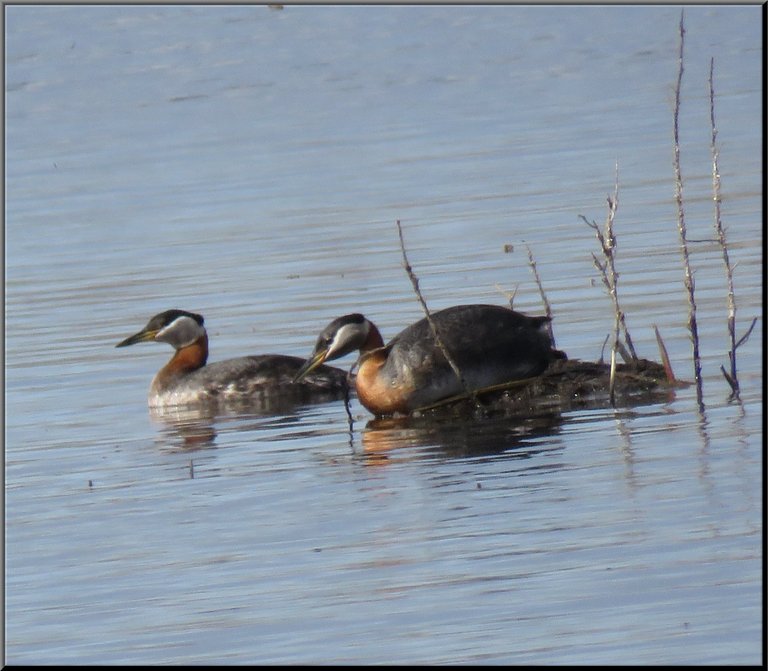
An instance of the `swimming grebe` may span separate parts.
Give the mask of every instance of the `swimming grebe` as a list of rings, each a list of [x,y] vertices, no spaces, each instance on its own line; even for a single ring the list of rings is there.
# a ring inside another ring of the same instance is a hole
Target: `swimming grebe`
[[[295,394],[308,397],[345,391],[347,384],[347,372],[327,365],[316,369],[315,374],[304,377],[300,384],[293,381],[305,361],[299,357],[272,354],[240,357],[206,365],[208,354],[208,339],[202,315],[175,309],[156,314],[142,330],[118,343],[116,348],[149,341],[169,343],[176,351],[172,358],[155,376],[150,386],[149,404],[152,408],[220,401],[244,400],[265,394]]]
[[[361,352],[356,380],[357,395],[363,405],[375,415],[410,412],[463,392],[461,383],[437,344],[430,323],[424,318],[403,330],[385,346],[381,335],[376,326],[361,314],[350,314],[334,320],[321,333],[311,356],[301,369],[296,379],[301,379],[325,361],[336,359],[357,349]],[[553,360],[566,358],[565,354],[555,349],[545,328],[550,318],[527,316],[505,307],[479,304],[454,306],[430,315],[443,344],[458,367],[469,391],[476,391],[491,386],[540,375]]]

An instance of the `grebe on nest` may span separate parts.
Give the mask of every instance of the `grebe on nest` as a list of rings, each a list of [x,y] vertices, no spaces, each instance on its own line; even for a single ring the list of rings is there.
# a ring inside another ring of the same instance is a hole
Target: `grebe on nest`
[[[169,362],[155,375],[149,390],[149,407],[162,407],[224,401],[241,401],[273,394],[292,394],[304,397],[338,395],[347,388],[347,373],[340,369],[323,365],[300,382],[293,382],[305,361],[298,357],[272,354],[240,357],[206,365],[208,354],[208,339],[202,315],[175,309],[156,314],[142,330],[118,343],[116,348],[149,341],[169,343],[176,350]]]
[[[363,405],[376,416],[410,412],[464,392],[464,388],[436,342],[429,321],[424,318],[403,330],[385,346],[381,334],[375,325],[361,314],[350,314],[334,320],[321,333],[311,356],[298,373],[296,380],[303,379],[325,361],[336,359],[355,350],[360,350],[359,367],[356,378],[357,395]],[[501,306],[479,304],[454,306],[431,314],[441,341],[458,367],[469,391],[478,391],[488,387],[536,376],[542,373],[554,359],[567,359],[565,354],[555,349],[545,328],[550,318],[541,316],[531,317]]]

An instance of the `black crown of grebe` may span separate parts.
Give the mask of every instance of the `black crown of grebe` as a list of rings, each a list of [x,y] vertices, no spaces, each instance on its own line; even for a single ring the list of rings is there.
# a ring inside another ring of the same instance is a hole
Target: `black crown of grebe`
[[[360,352],[359,366],[355,382],[359,399],[368,410],[377,415],[408,413],[462,393],[464,389],[459,379],[435,341],[432,329],[426,317],[404,329],[385,346],[381,334],[375,325],[361,314],[351,314],[333,320],[321,333],[311,356],[300,370],[297,379],[301,379],[326,361],[336,359],[356,350]],[[478,391],[485,388],[536,376],[544,372],[553,360],[566,358],[565,354],[554,348],[546,328],[549,318],[542,316],[528,316],[505,307],[479,304],[454,306],[430,315],[443,344],[458,367],[469,391]]]
[[[301,394],[303,400],[310,400],[313,395],[338,394],[346,389],[347,373],[340,369],[328,366],[317,368],[314,375],[302,378],[300,384],[294,381],[304,362],[303,358],[284,355],[270,354],[240,357],[206,365],[208,354],[208,338],[202,315],[176,309],[154,315],[142,330],[118,343],[115,347],[123,347],[142,342],[164,342],[174,347],[175,353],[167,364],[161,368],[152,381],[149,393],[149,406],[157,407],[195,404],[214,401],[240,401],[266,394]]]

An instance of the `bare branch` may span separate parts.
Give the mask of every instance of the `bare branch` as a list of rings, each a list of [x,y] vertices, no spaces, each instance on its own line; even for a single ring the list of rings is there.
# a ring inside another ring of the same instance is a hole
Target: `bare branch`
[[[460,383],[465,393],[469,393],[466,382],[459,368],[443,343],[433,319],[419,288],[419,281],[412,269],[407,257],[400,220],[397,220],[397,225],[404,267],[412,284],[414,290],[426,316],[428,322],[435,338],[436,343],[448,362]]]

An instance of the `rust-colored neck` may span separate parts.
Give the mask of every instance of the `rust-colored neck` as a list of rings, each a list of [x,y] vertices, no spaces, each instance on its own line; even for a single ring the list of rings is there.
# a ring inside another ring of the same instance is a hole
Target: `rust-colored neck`
[[[390,414],[398,412],[406,414],[409,410],[408,399],[413,390],[406,385],[396,383],[385,374],[383,369],[388,357],[388,350],[380,347],[373,349],[361,357],[356,379],[356,388],[359,400],[367,409],[377,416]]]
[[[367,337],[360,349],[360,354],[365,354],[379,348],[384,347],[384,341],[378,329],[373,323],[369,321],[369,328]]]
[[[190,345],[177,350],[171,359],[156,375],[152,385],[153,389],[160,391],[166,388],[175,380],[204,366],[208,356],[208,341],[207,334],[203,334],[200,338]]]

